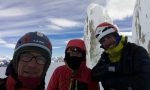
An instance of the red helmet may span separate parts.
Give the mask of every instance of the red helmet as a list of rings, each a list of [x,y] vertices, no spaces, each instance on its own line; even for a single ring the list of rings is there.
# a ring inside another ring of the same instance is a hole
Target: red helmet
[[[43,74],[46,74],[46,72],[51,62],[52,48],[51,42],[50,41],[47,36],[46,37],[43,33],[37,32],[30,32],[28,33],[27,33],[19,39],[16,45],[13,57],[13,65],[15,69],[15,71],[18,67],[18,58],[21,53],[28,51],[38,51],[40,52],[48,58],[48,62],[46,64],[44,69]]]
[[[107,22],[105,22],[100,24],[99,24],[96,29],[96,37],[99,41],[104,37],[107,35],[115,32],[118,33],[117,27]]]

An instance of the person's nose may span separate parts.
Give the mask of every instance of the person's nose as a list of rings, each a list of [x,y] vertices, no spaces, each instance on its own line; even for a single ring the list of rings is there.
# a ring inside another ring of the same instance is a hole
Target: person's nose
[[[30,68],[37,66],[36,59],[34,58],[33,57],[29,63],[28,61],[28,67],[32,67]]]

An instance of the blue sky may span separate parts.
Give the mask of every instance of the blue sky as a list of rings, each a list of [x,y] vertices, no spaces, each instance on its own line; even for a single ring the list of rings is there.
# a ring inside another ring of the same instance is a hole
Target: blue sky
[[[117,24],[121,31],[131,31],[132,18],[133,10],[133,5],[135,2],[135,0],[129,1],[131,0],[79,0],[38,0],[40,1],[34,0],[0,0],[0,57],[3,56],[12,57],[15,45],[18,39],[27,32],[32,31],[39,31],[44,33],[48,36],[52,43],[53,47],[53,57],[56,56],[64,56],[64,50],[66,46],[67,41],[74,38],[83,38],[84,22],[84,21],[86,17],[86,12],[88,5],[92,2],[96,2],[104,6],[108,11],[110,15],[115,22]]]

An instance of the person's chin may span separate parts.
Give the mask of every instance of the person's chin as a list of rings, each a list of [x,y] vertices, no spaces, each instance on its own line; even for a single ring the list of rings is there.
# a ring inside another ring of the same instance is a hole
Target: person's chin
[[[103,47],[107,50],[108,49],[114,48],[116,46],[112,45],[107,46]]]

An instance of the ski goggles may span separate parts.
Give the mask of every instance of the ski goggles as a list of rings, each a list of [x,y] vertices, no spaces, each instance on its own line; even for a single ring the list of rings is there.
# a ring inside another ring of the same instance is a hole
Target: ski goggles
[[[74,56],[81,57],[83,56],[83,52],[84,52],[81,48],[77,47],[69,47],[66,51],[70,56]]]

